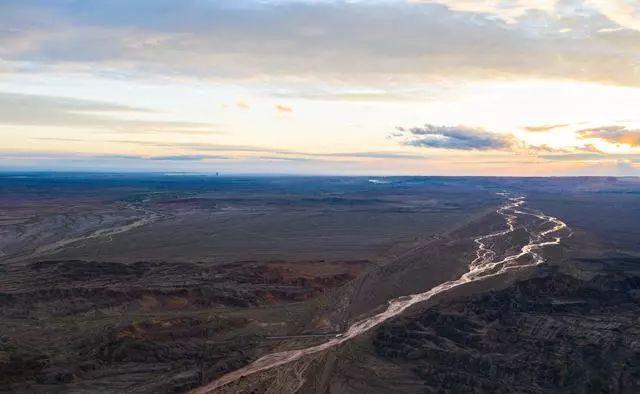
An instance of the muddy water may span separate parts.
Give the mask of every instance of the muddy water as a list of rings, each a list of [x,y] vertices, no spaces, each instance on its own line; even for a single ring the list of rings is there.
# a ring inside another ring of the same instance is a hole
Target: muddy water
[[[302,349],[279,352],[267,355],[242,368],[225,375],[205,386],[193,390],[191,394],[202,394],[212,392],[243,377],[274,368],[326,350],[348,341],[368,331],[389,319],[397,316],[413,305],[429,300],[436,295],[473,281],[478,281],[510,271],[538,265],[545,262],[542,251],[545,246],[560,244],[563,234],[569,227],[559,219],[525,207],[526,201],[525,197],[511,197],[504,192],[505,203],[496,212],[506,220],[506,229],[480,236],[474,240],[477,246],[476,257],[469,265],[469,271],[456,280],[443,283],[425,292],[397,298],[390,300],[386,309],[382,312],[353,323],[345,332],[321,344]],[[529,236],[529,242],[516,253],[499,258],[497,252],[491,249],[490,245],[492,240],[507,236],[520,228],[518,219],[531,215],[540,222],[535,228],[524,227]]]

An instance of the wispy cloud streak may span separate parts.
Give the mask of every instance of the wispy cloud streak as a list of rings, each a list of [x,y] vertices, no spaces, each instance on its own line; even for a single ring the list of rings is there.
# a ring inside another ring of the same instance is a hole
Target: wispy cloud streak
[[[207,134],[216,133],[217,125],[204,123],[181,121],[157,121],[133,119],[129,115],[144,115],[155,114],[154,110],[98,101],[52,96],[11,93],[0,93],[0,125],[37,126],[73,128],[91,128],[125,132],[147,133],[160,132],[167,132],[187,134]]]

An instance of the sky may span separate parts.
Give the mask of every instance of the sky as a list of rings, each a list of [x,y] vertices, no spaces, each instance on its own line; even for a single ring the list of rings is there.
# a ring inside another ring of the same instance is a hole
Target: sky
[[[559,176],[568,175],[640,175],[640,2],[633,0],[233,0],[4,0],[0,2],[0,170],[215,172],[226,174],[449,175]]]

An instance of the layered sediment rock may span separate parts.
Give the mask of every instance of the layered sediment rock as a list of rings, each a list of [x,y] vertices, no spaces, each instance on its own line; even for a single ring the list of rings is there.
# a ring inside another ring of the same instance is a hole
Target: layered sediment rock
[[[597,393],[611,392],[640,393],[640,278],[635,276],[602,275],[588,281],[582,281],[566,275],[554,274],[548,277],[527,280],[507,289],[445,304],[414,316],[403,318],[385,325],[377,333],[374,342],[378,356],[409,368],[423,379],[426,392],[441,393],[513,392],[526,393],[556,392]]]

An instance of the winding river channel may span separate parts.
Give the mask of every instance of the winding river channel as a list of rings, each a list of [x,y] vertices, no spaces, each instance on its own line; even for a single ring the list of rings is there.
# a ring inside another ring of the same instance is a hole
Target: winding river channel
[[[474,241],[477,246],[475,259],[469,264],[469,271],[456,280],[445,282],[425,292],[400,297],[390,300],[386,309],[379,313],[355,322],[343,333],[321,344],[301,349],[279,352],[266,355],[240,369],[231,372],[208,384],[192,391],[193,394],[210,393],[243,377],[271,369],[329,349],[351,340],[403,312],[413,305],[426,301],[437,295],[462,285],[503,274],[511,270],[516,270],[541,264],[545,262],[542,252],[545,246],[560,244],[563,235],[569,234],[567,225],[559,219],[525,207],[526,197],[512,197],[506,193],[500,193],[505,199],[504,205],[496,210],[506,221],[506,229],[477,237]],[[529,242],[514,253],[503,256],[491,247],[497,239],[508,236],[517,231],[527,231],[529,238]],[[528,226],[522,225],[521,220],[528,216],[533,217],[533,222]]]

